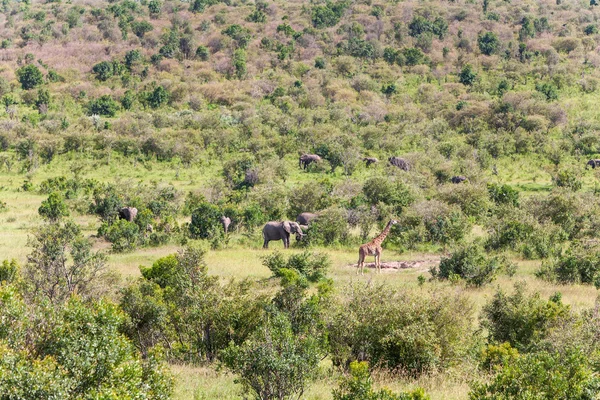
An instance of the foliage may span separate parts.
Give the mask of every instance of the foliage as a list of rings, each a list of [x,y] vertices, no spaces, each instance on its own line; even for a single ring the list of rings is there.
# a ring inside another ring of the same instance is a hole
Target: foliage
[[[97,115],[110,117],[114,117],[119,109],[119,105],[111,96],[107,95],[103,95],[97,99],[91,100],[87,105],[87,111],[88,115]]]
[[[466,64],[462,69],[459,75],[459,82],[467,86],[472,86],[474,83],[477,77],[477,73],[473,70],[473,68],[470,64]]]
[[[32,89],[42,84],[43,82],[43,77],[42,73],[37,66],[31,64],[26,65],[26,66],[19,68],[16,72],[19,82],[24,90]]]
[[[473,400],[478,399],[490,400],[509,397],[515,399],[540,399],[546,400],[563,398],[576,399],[586,399],[593,398],[600,393],[600,382],[594,371],[587,354],[582,353],[579,349],[574,348],[563,354],[544,351],[513,357],[503,363],[499,372],[489,383],[475,382],[472,386],[468,397]]]
[[[481,52],[485,55],[489,56],[497,52],[499,45],[500,47],[500,42],[497,36],[494,32],[488,32],[478,36],[478,45]]]
[[[494,280],[499,271],[505,267],[506,261],[500,257],[488,257],[480,244],[475,243],[462,246],[453,252],[451,256],[442,258],[438,267],[432,268],[430,272],[434,278],[443,279],[452,279],[456,276],[464,280],[469,285],[478,287],[489,283]]]
[[[211,238],[221,232],[220,219],[222,213],[219,207],[213,204],[207,202],[203,202],[193,211],[189,228],[191,236],[195,238],[202,238],[204,239]]]
[[[444,369],[458,362],[466,353],[472,339],[473,321],[473,311],[472,306],[463,295],[437,291],[436,295],[426,292],[415,292],[403,289],[393,289],[384,285],[373,285],[355,284],[344,288],[342,295],[336,298],[332,311],[327,315],[329,330],[329,344],[332,359],[335,365],[348,367],[351,361],[362,359],[373,365],[406,371],[412,374],[419,374],[435,369]]]
[[[263,257],[263,265],[270,269],[275,277],[284,277],[292,269],[301,276],[311,282],[316,282],[325,277],[327,272],[331,265],[331,262],[326,254],[314,253],[307,251],[289,256],[286,260],[284,255],[277,251],[269,255]]]
[[[92,251],[92,246],[88,239],[84,237],[79,226],[70,221],[47,224],[35,230],[29,241],[32,251],[27,258],[27,263],[24,269],[24,276],[32,288],[31,294],[40,295],[55,303],[63,303],[76,292],[81,298],[92,298],[107,291],[103,283],[106,279],[106,256],[102,253]]]
[[[510,295],[501,290],[497,291],[492,299],[484,306],[482,316],[482,325],[489,330],[489,340],[498,343],[506,342],[520,351],[527,351],[536,345],[540,340],[545,338],[553,327],[558,326],[571,315],[569,306],[562,303],[559,298],[554,297],[547,301],[543,300],[539,293],[527,294],[525,283],[516,283],[513,294]]]
[[[372,388],[373,382],[369,370],[368,362],[361,362],[353,361],[350,365],[350,376],[341,380],[339,389],[333,389],[333,400],[427,400],[430,398],[425,393],[423,389],[415,389],[414,391],[397,394],[387,389],[383,389],[376,391]]]
[[[488,183],[487,187],[489,195],[491,200],[497,204],[504,204],[511,205],[517,207],[519,206],[519,192],[510,186],[505,184],[501,185],[492,183]]]
[[[64,200],[64,198],[61,193],[57,192],[52,192],[46,200],[42,201],[42,203],[38,210],[39,215],[48,220],[54,222],[60,219],[60,218],[69,216],[69,212],[68,207]]]
[[[574,243],[574,245],[556,258],[545,262],[536,274],[539,277],[552,281],[557,281],[561,283],[576,283],[593,284],[600,288],[600,251],[593,246],[588,246],[582,243]]]

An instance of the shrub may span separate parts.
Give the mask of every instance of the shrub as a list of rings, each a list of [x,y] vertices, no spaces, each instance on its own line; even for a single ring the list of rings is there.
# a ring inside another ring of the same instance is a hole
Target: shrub
[[[196,57],[202,61],[206,61],[208,60],[210,56],[210,52],[207,46],[198,46],[195,53]]]
[[[322,182],[311,182],[293,190],[289,200],[289,215],[294,217],[303,212],[316,212],[328,207],[332,203],[331,194],[332,187],[328,182],[324,181]]]
[[[600,288],[600,250],[593,246],[587,246],[581,243],[576,243],[569,248],[565,253],[560,255],[554,260],[549,261],[543,265],[536,274],[539,277],[552,281],[557,281],[561,283],[576,283],[593,284]]]
[[[349,231],[347,221],[347,211],[342,208],[331,208],[322,211],[316,219],[311,222],[307,233],[303,240],[305,245],[314,245],[318,244],[325,245],[331,245],[335,243],[344,243],[348,241]]]
[[[43,77],[42,73],[38,68],[38,67],[32,64],[30,64],[20,68],[16,70],[16,74],[20,84],[23,89],[26,90],[32,89],[39,85],[43,84]]]
[[[368,201],[372,205],[376,205],[379,203],[394,206],[398,212],[413,202],[415,197],[409,187],[401,181],[379,176],[368,179],[363,186],[363,192]]]
[[[118,252],[131,251],[136,248],[139,240],[140,228],[136,223],[127,221],[119,218],[118,220],[107,226],[105,222],[99,229],[99,233],[112,243],[112,247],[113,251]]]
[[[550,83],[542,83],[540,84],[536,84],[536,90],[541,93],[545,96],[547,101],[553,101],[558,99],[558,89],[554,84]]]
[[[589,359],[589,355],[576,348],[573,348],[564,353],[553,353],[545,351],[513,357],[510,362],[504,362],[496,376],[488,383],[476,382],[472,384],[469,396],[470,400],[491,400],[500,398],[549,400],[554,399],[587,399],[596,397],[600,392],[600,382],[595,373]]]
[[[28,243],[32,250],[27,259],[27,263],[24,269],[24,276],[31,287],[34,294],[43,296],[55,303],[63,303],[74,293],[85,299],[100,295],[108,289],[103,286],[106,275],[106,256],[102,253],[92,251],[92,245],[83,235],[79,226],[70,221],[64,223],[58,222],[45,225],[34,231]]]
[[[238,380],[246,391],[258,399],[271,399],[278,398],[283,399],[299,397],[304,391],[307,382],[314,378],[322,353],[318,340],[311,335],[297,335],[293,332],[291,323],[286,314],[279,312],[271,316],[240,346],[231,345],[222,352],[223,363],[234,373],[240,376]]]
[[[413,391],[396,394],[387,389],[382,389],[375,391],[372,387],[373,383],[370,375],[368,363],[364,362],[353,361],[350,365],[350,376],[342,379],[338,389],[333,389],[333,399],[336,400],[428,400],[429,396],[425,395],[424,390],[419,388]]]
[[[476,185],[448,185],[442,188],[441,188],[438,195],[440,199],[450,204],[457,204],[466,215],[480,219],[486,216],[491,206],[489,198],[488,192],[484,186]]]
[[[491,301],[484,306],[482,314],[482,324],[489,332],[489,341],[499,343],[506,342],[520,351],[525,351],[533,349],[539,341],[545,338],[553,327],[559,326],[564,320],[570,316],[570,308],[555,297],[548,301],[543,300],[538,292],[528,296],[525,283],[516,283],[513,295],[508,295],[503,290],[498,290]]]
[[[115,116],[119,108],[119,104],[109,95],[104,95],[99,98],[89,101],[87,105],[87,115],[97,115],[111,117]]]
[[[497,274],[505,265],[506,261],[499,257],[488,257],[482,247],[477,244],[468,244],[454,251],[450,257],[443,257],[440,262],[439,267],[433,267],[430,271],[434,278],[443,279],[449,279],[457,276],[464,280],[469,285],[478,287],[489,283],[494,280]]]
[[[348,5],[345,1],[339,1],[335,3],[329,1],[324,5],[317,5],[312,8],[311,17],[312,23],[314,27],[319,29],[322,28],[331,27],[337,25],[343,13]]]
[[[468,64],[464,66],[459,75],[459,82],[467,86],[472,86],[475,82],[477,75],[473,68],[470,64]]]
[[[211,203],[203,202],[193,211],[189,228],[190,233],[193,238],[200,238],[205,239],[212,238],[217,235],[222,231],[220,224],[220,219],[222,213],[219,207]]]
[[[325,277],[331,263],[327,255],[318,253],[312,253],[308,251],[289,256],[287,261],[282,253],[277,251],[263,258],[262,264],[271,270],[274,277],[282,277],[286,274],[288,270],[294,270],[301,276],[311,282],[315,282]]]
[[[168,92],[161,86],[157,86],[152,92],[147,95],[147,101],[150,106],[155,109],[160,107],[168,103],[170,96]]]
[[[412,66],[418,65],[424,63],[424,59],[425,57],[421,50],[420,50],[416,48],[407,48],[402,51],[404,58],[405,65]]]
[[[0,284],[4,283],[6,284],[10,284],[14,282],[18,279],[19,273],[19,265],[15,259],[11,259],[10,261],[4,259],[0,265]]]
[[[95,75],[97,79],[101,81],[105,81],[116,74],[115,68],[114,67],[114,63],[109,61],[103,61],[97,64],[92,67],[92,71]]]
[[[505,184],[501,185],[500,184],[488,183],[487,187],[489,195],[491,200],[497,204],[504,204],[511,205],[515,207],[519,207],[519,192],[510,186]]]
[[[52,192],[46,200],[42,201],[42,203],[38,210],[39,215],[43,218],[52,221],[56,221],[63,217],[69,216],[69,211],[62,194],[58,192]]]
[[[553,181],[556,186],[561,187],[567,188],[573,191],[577,191],[582,188],[583,184],[579,178],[577,172],[570,169],[562,169],[553,177]]]
[[[139,21],[133,22],[131,24],[131,28],[133,33],[140,38],[144,38],[145,34],[153,30],[153,25],[146,21],[141,20],[143,21]]]
[[[332,311],[328,313],[329,339],[330,352],[334,365],[348,367],[350,362],[360,359],[368,361],[372,365],[418,374],[434,369],[444,369],[459,362],[466,353],[473,338],[473,308],[465,296],[456,293],[452,294],[438,291],[434,294],[429,292],[394,289],[384,285],[362,284],[355,284],[346,287],[341,295],[335,299]]]
[[[500,45],[500,42],[497,36],[494,32],[488,32],[478,36],[478,45],[481,52],[486,55],[489,56],[495,53],[498,49]]]

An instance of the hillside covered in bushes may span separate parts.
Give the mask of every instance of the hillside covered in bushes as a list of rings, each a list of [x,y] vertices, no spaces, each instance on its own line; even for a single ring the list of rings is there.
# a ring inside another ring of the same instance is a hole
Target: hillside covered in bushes
[[[600,3],[596,0],[333,0],[189,0],[45,0],[3,0],[0,10],[0,260],[0,338],[0,398],[176,398],[339,399],[592,399],[600,393],[598,304],[593,305],[600,279]],[[383,244],[383,259],[431,260],[433,267],[354,276],[358,246],[376,236],[392,219],[397,220]],[[295,221],[300,213],[311,213],[288,252],[262,250],[264,225],[270,221]]]

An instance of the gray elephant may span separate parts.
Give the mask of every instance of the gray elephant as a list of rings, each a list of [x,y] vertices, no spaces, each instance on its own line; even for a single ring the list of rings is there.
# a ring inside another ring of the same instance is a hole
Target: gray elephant
[[[231,223],[231,219],[229,217],[223,216],[220,219],[220,221],[223,227],[225,235],[226,234],[228,234],[228,229]]]
[[[292,233],[296,235],[301,238],[304,235],[300,226],[297,222],[287,221],[278,222],[276,221],[272,221],[267,223],[266,223],[263,229],[263,235],[264,241],[263,248],[267,249],[269,241],[276,240],[283,240],[284,247],[285,249],[289,248],[289,238]]]
[[[122,219],[126,220],[130,222],[133,222],[138,212],[137,208],[133,207],[124,207],[119,210],[119,218]]]
[[[378,162],[378,159],[373,157],[365,157],[361,160],[365,162],[366,162],[366,167],[370,167],[373,163],[374,164]]]
[[[451,182],[454,184],[458,184],[463,182],[467,180],[467,177],[463,176],[454,176],[451,178]]]
[[[397,157],[393,156],[388,159],[388,160],[390,164],[399,168],[405,171],[409,171],[410,169],[410,165],[407,160]]]
[[[318,214],[314,213],[305,212],[298,215],[296,221],[297,222],[301,225],[303,225],[308,226],[311,220],[313,220],[318,217]]]
[[[600,167],[600,159],[592,159],[587,162],[586,167],[591,166],[593,168]]]
[[[319,155],[313,154],[304,154],[300,156],[299,161],[299,166],[304,169],[308,169],[307,168],[310,164],[314,162],[316,163],[321,161],[322,159]]]

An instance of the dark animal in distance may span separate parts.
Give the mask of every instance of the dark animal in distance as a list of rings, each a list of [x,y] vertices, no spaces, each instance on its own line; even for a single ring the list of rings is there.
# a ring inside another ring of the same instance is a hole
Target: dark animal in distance
[[[378,159],[373,157],[365,157],[361,160],[365,162],[366,162],[366,167],[370,167],[373,163],[374,164],[378,162]]]
[[[592,159],[587,162],[586,167],[591,166],[593,168],[600,167],[600,159]]]
[[[220,219],[220,221],[223,227],[225,235],[226,234],[228,233],[228,229],[231,223],[231,219],[229,217],[223,216]]]
[[[300,156],[299,161],[299,166],[304,169],[306,169],[310,164],[314,162],[316,163],[321,161],[322,160],[320,156],[315,154],[304,154]]]
[[[454,176],[451,178],[451,182],[454,184],[458,184],[463,182],[467,180],[467,177],[463,176]]]
[[[297,222],[301,225],[305,225],[305,226],[309,225],[310,221],[311,221],[318,217],[318,214],[314,213],[305,212],[298,215],[296,221]]]
[[[287,221],[278,222],[276,221],[267,222],[263,228],[263,237],[264,241],[263,248],[267,249],[269,241],[278,240],[282,240],[284,245],[285,250],[289,248],[289,240],[290,234],[294,233],[301,238],[304,235],[300,226],[297,222]]]
[[[394,156],[388,159],[388,160],[390,164],[399,168],[405,171],[409,171],[410,169],[410,165],[407,160]]]
[[[124,207],[119,210],[119,218],[122,219],[126,220],[130,222],[133,222],[138,212],[137,208],[133,207]]]

